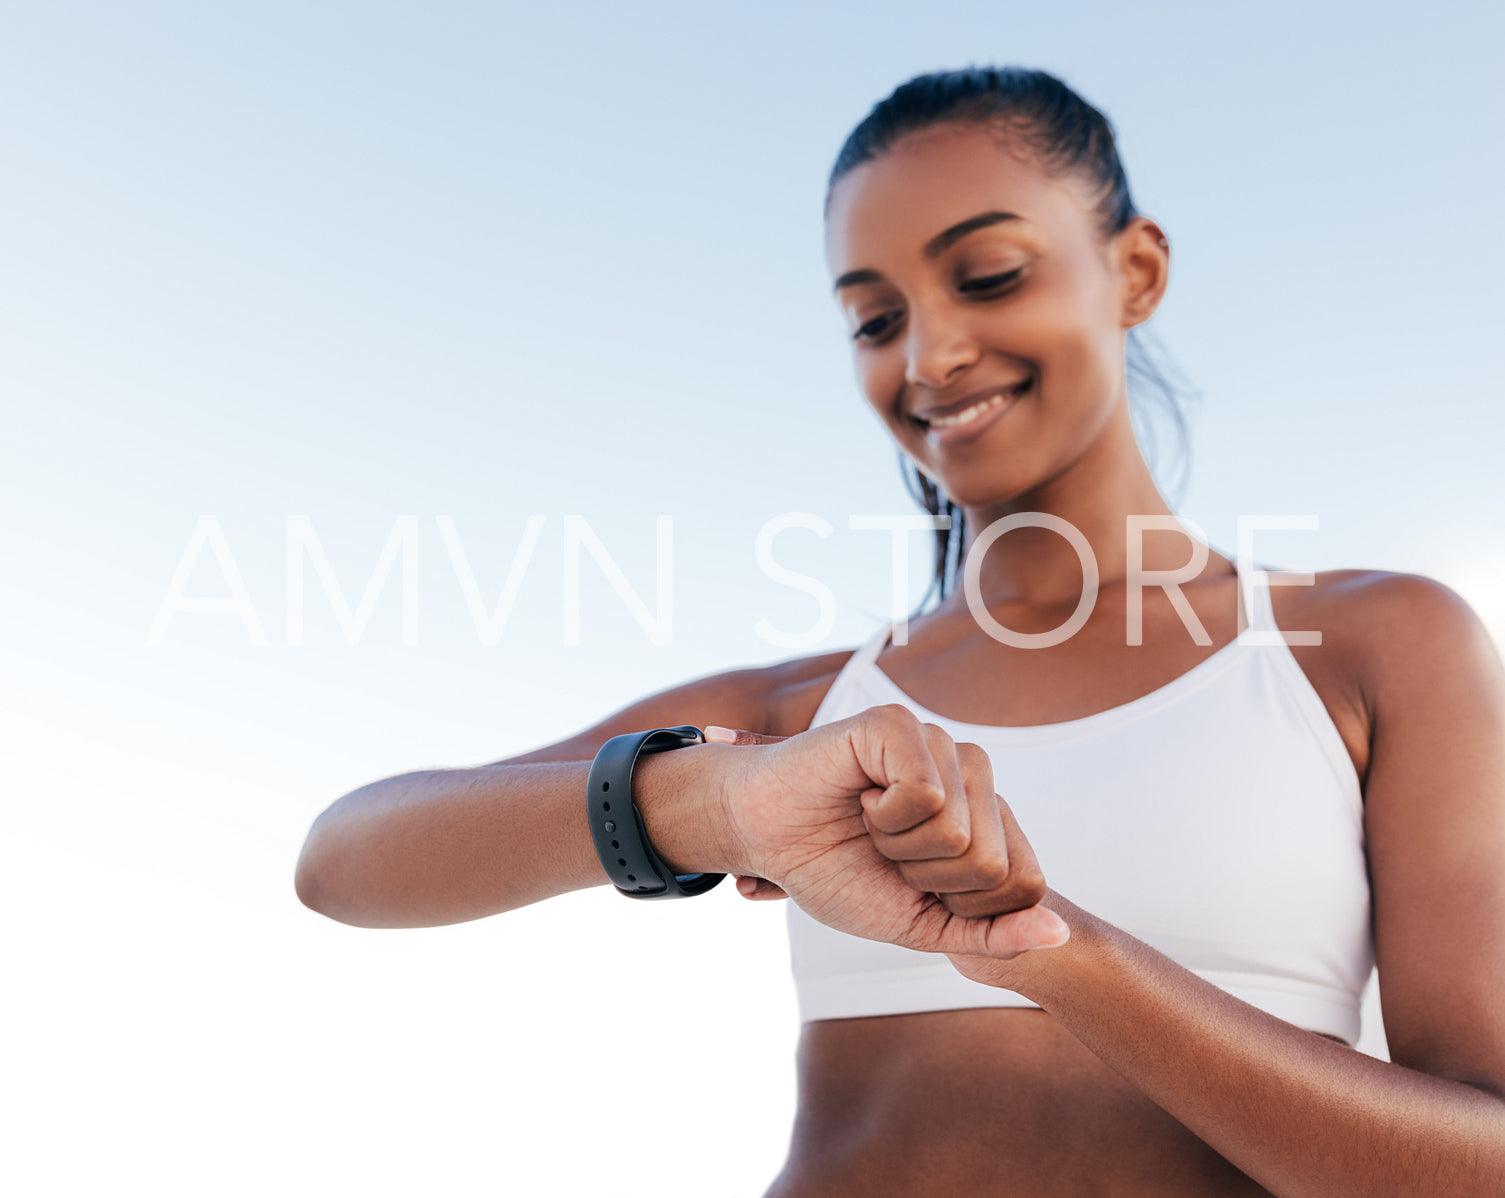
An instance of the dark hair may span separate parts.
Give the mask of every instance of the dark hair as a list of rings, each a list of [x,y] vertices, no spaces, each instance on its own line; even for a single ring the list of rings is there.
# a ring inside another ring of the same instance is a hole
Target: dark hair
[[[973,124],[995,129],[1004,137],[1025,147],[1054,175],[1075,174],[1093,187],[1100,230],[1105,238],[1118,234],[1137,216],[1109,120],[1057,77],[1043,71],[1014,67],[973,67],[916,75],[877,104],[847,137],[830,172],[826,196],[827,211],[835,184],[852,169],[885,155],[903,136],[944,124]],[[1166,377],[1167,358],[1157,340],[1140,326],[1130,329],[1125,359],[1132,402],[1147,385],[1147,394],[1158,395],[1180,449],[1172,492],[1178,492],[1187,480],[1189,453],[1187,419],[1179,395],[1189,390]],[[948,515],[951,527],[935,531],[935,576],[920,604],[920,608],[938,586],[941,600],[954,588],[965,535],[963,511],[900,450],[900,466],[909,494],[933,516]],[[1135,427],[1154,468],[1160,456],[1160,435],[1149,413],[1130,403]]]

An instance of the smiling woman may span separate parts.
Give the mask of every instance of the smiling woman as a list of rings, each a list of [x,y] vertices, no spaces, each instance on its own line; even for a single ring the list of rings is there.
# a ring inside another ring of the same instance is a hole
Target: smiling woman
[[[487,766],[404,774],[345,795],[314,822],[298,866],[298,893],[310,907],[358,926],[421,926],[481,918],[618,877],[658,895],[698,893],[691,875],[733,873],[747,898],[785,900],[801,1019],[798,1108],[789,1157],[768,1198],[990,1195],[1484,1195],[1505,1175],[1505,892],[1505,667],[1477,616],[1453,591],[1421,576],[1344,569],[1282,580],[1219,552],[1178,525],[1138,445],[1129,406],[1130,336],[1160,305],[1171,265],[1164,230],[1134,210],[1108,121],[1058,79],[1039,71],[978,69],[925,75],[902,85],[855,129],[833,168],[825,210],[826,253],[862,393],[916,472],[930,512],[950,515],[954,560],[938,551],[939,604],[852,650],[713,675],[643,698],[576,736]],[[1354,1052],[1361,990],[1377,962],[1392,1061]],[[665,728],[675,749],[620,761],[623,744]]]
[[[925,132],[984,133],[1021,168],[1020,177],[1063,182],[1075,189],[1085,221],[1095,228],[1103,245],[1140,221],[1108,121],[1052,76],[1038,71],[981,69],[924,75],[894,90],[847,138],[830,173],[826,202],[828,255],[836,249],[829,239],[844,223],[832,220],[833,208],[852,192],[837,185],[855,171],[891,157],[897,144]],[[1038,214],[1033,221],[1017,212],[996,208],[976,212],[928,237],[921,248],[925,263],[951,276],[954,295],[976,304],[993,304],[1012,295],[1035,274],[1027,262],[1031,237],[1040,235]],[[885,276],[869,267],[838,272],[834,290],[851,318],[854,343],[861,349],[885,341],[902,312],[883,308]],[[1165,407],[1185,456],[1186,425],[1175,387],[1158,367],[1139,327],[1131,327],[1121,357],[1130,377],[1137,375],[1143,389],[1130,387],[1131,404],[1159,400]],[[990,404],[975,415],[1012,406],[1009,399],[1032,389],[1035,379],[1027,375],[1012,389],[1005,387],[912,413],[932,446],[969,442],[983,429],[944,434],[943,429],[962,425],[963,407]],[[945,595],[948,549],[966,540],[965,508],[937,493],[929,469],[905,450],[904,456],[914,473],[909,489],[933,515],[946,515],[947,527],[937,529],[936,584]],[[996,228],[999,234],[968,247],[976,266],[949,253],[976,232]],[[1165,234],[1152,222],[1144,222],[1161,252],[1170,252]],[[1086,245],[1077,229],[1066,231],[1066,245]],[[994,156],[986,151],[977,163],[988,164]],[[1147,427],[1151,412],[1138,413]]]

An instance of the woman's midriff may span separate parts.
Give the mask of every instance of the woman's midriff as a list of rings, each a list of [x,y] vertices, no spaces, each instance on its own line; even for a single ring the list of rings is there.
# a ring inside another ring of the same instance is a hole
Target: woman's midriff
[[[799,1094],[790,1157],[764,1198],[1060,1198],[1076,1196],[1139,1198],[1245,1198],[1268,1193],[1092,1054],[1045,1012],[1028,1008],[986,1008],[819,1021],[804,1024],[798,1055]]]

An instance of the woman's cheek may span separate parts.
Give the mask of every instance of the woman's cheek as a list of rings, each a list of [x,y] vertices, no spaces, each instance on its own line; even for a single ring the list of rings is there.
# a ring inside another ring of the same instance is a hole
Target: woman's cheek
[[[859,365],[857,375],[858,386],[866,400],[883,419],[896,425],[902,425],[903,415],[901,409],[903,386],[903,369],[890,364],[871,359],[881,355],[869,355],[869,361]]]

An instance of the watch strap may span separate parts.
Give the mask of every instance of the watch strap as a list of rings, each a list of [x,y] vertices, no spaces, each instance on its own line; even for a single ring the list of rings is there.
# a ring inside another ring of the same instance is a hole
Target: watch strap
[[[726,876],[720,873],[675,875],[654,850],[632,795],[631,783],[633,767],[640,756],[704,743],[703,731],[693,726],[678,726],[612,736],[596,754],[589,773],[587,805],[589,823],[597,854],[610,880],[622,894],[635,898],[689,898],[707,892]]]

